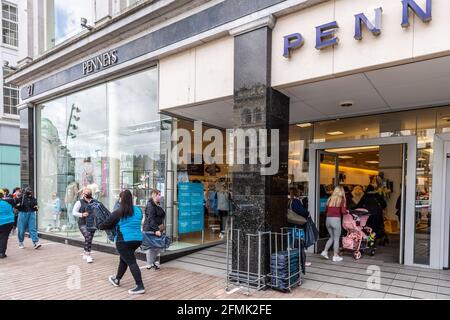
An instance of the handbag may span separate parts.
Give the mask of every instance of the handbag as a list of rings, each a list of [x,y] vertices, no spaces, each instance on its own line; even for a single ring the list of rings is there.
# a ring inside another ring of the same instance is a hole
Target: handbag
[[[299,225],[304,225],[307,221],[307,219],[302,216],[295,213],[292,209],[292,199],[289,203],[287,217],[287,222],[292,224]]]
[[[159,238],[154,232],[143,232],[143,240],[141,245],[141,249],[145,251],[145,250],[154,249],[168,249],[171,243],[171,238],[163,233]]]
[[[316,243],[318,239],[319,233],[315,224],[311,218],[312,217],[308,217],[306,225],[305,234],[305,247],[308,248]]]

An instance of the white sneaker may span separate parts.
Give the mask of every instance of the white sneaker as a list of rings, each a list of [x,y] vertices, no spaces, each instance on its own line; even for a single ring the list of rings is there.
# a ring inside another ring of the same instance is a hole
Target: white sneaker
[[[343,261],[343,258],[339,256],[333,256],[333,257],[332,261],[335,262],[339,262]]]
[[[312,265],[312,263],[310,262],[305,262],[305,266],[308,267]]]
[[[322,255],[325,259],[329,259],[328,254],[326,251],[324,251],[321,253],[321,257]]]
[[[20,242],[19,247],[20,249],[24,249],[25,248],[23,244],[21,243]]]
[[[87,263],[92,263],[93,261],[93,260],[92,256],[86,256],[86,259],[85,259]]]

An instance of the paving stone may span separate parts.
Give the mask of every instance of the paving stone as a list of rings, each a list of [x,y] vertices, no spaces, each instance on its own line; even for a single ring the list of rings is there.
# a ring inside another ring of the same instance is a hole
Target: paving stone
[[[392,287],[392,286],[388,289],[387,293],[392,294],[407,296],[407,297],[411,296],[412,290],[413,289],[402,288],[396,287]]]

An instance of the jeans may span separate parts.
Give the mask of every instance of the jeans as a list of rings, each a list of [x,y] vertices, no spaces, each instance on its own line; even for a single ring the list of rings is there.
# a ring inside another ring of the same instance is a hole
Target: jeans
[[[37,230],[37,216],[36,212],[19,212],[18,225],[18,239],[20,244],[24,243],[25,234],[26,230],[28,230],[32,241],[35,245],[39,240]]]
[[[116,279],[121,280],[125,273],[128,267],[129,267],[133,277],[137,286],[143,286],[141,272],[136,260],[135,253],[136,249],[141,246],[141,241],[126,241],[128,242],[121,241],[117,241],[116,244],[117,252],[118,250],[120,256],[120,260],[117,272]]]
[[[330,237],[327,242],[325,248],[324,252],[328,252],[328,251],[333,243],[333,248],[335,256],[336,255],[338,255],[339,251],[340,240],[341,232],[341,218],[333,217],[327,217],[326,220],[326,227],[330,235]]]
[[[8,223],[10,224],[0,225],[0,255],[4,255],[6,252],[9,235],[12,229],[14,224],[12,223]]]
[[[225,231],[226,225],[226,220],[228,215],[228,211],[218,210],[219,216],[220,216],[220,220],[221,232]]]
[[[91,251],[93,238],[95,233],[95,230],[92,230],[88,229],[86,225],[80,225],[79,228],[85,240],[84,245],[84,249],[85,253],[90,253]]]
[[[160,248],[153,248],[146,251],[146,255],[147,265],[151,266],[152,265],[154,264],[158,255],[161,250]]]

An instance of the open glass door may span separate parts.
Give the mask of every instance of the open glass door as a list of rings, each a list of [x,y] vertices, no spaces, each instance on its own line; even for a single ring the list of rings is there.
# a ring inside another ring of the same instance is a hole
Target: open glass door
[[[406,194],[406,180],[407,158],[407,145],[403,143],[402,148],[402,173],[401,180],[402,178],[401,184],[400,207],[399,226],[400,230],[399,257],[399,263],[404,265],[404,259],[405,229],[405,224],[406,208],[405,204]]]
[[[327,152],[322,150],[318,150],[316,168],[318,185],[316,185],[317,189],[316,192],[317,196],[316,211],[318,214],[317,221],[318,221],[317,225],[319,232],[319,239],[317,243],[317,252],[322,252],[329,237],[329,235],[325,225],[326,221],[326,212],[325,212],[327,200],[335,186],[339,185],[339,154]]]

